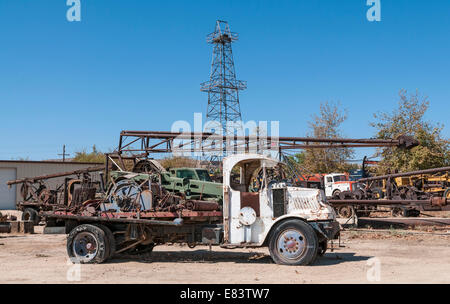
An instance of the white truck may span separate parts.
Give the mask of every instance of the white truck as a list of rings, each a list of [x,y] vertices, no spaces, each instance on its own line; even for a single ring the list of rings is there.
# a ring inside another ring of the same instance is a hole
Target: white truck
[[[156,202],[142,203],[142,199],[151,199],[156,195],[140,193],[138,188],[133,188],[134,197],[140,198],[130,205],[142,204],[135,212],[105,211],[100,208],[79,210],[75,213],[71,211],[56,211],[45,214],[49,218],[64,221],[68,232],[67,245],[68,254],[74,261],[82,263],[101,263],[117,253],[151,251],[155,245],[171,242],[187,243],[190,248],[199,245],[219,245],[224,248],[244,248],[268,246],[273,260],[276,264],[295,265],[307,265],[313,263],[317,256],[321,255],[326,251],[328,241],[337,238],[339,234],[339,227],[334,209],[327,203],[323,190],[293,187],[287,179],[286,168],[283,164],[272,158],[256,154],[241,154],[227,157],[223,159],[223,206],[215,210],[178,210],[174,212],[160,212]],[[254,181],[257,177],[259,184],[255,189]],[[129,198],[120,198],[122,205]],[[204,208],[207,203],[197,203]],[[144,206],[153,206],[149,210]]]
[[[332,198],[339,199],[341,194],[345,192],[351,192],[356,189],[358,183],[354,181],[349,181],[349,176],[341,173],[331,173],[333,174],[328,174],[324,176],[324,186],[325,194],[327,198]]]

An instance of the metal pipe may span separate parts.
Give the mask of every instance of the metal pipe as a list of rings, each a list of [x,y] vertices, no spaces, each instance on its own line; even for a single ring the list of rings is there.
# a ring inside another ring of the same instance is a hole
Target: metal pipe
[[[430,200],[338,200],[330,199],[332,200],[327,200],[327,202],[333,205],[400,205],[421,204],[430,204],[433,202]]]
[[[441,172],[446,172],[450,171],[450,167],[442,167],[440,168],[435,168],[423,170],[415,171],[400,173],[391,174],[360,179],[357,181],[362,182],[364,182],[378,180],[386,179],[390,178],[403,177],[415,175],[425,174],[429,174]]]
[[[92,172],[101,171],[105,169],[105,166],[98,166],[94,167],[89,167],[89,168],[72,171],[61,173],[52,174],[43,176],[39,176],[31,178],[27,178],[16,180],[12,180],[5,183],[9,186],[16,184],[28,182],[32,182],[33,183],[37,181],[61,177],[73,175],[77,175],[85,173]]]
[[[392,144],[397,145],[409,140],[412,143],[418,145],[417,140],[408,136],[402,136],[396,139],[359,139],[337,138],[323,138],[301,137],[276,137],[266,136],[268,137],[261,137],[270,141],[273,139],[280,142],[285,141],[311,142],[340,143],[355,143],[378,144]],[[129,131],[125,130],[121,132],[121,136],[131,136],[155,138],[169,138],[176,139],[174,138],[185,139],[206,139],[225,140],[229,137],[213,133],[189,132],[175,132],[153,131]],[[229,138],[233,140],[242,140],[246,141],[251,140],[253,136],[234,136]]]

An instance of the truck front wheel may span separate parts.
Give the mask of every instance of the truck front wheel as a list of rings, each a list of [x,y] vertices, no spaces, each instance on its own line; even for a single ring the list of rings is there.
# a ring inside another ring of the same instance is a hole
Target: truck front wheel
[[[291,219],[283,222],[274,228],[269,239],[269,248],[272,259],[275,263],[285,265],[307,265],[312,263],[315,259],[318,253],[319,244],[317,236],[313,228],[307,223],[301,220]]]

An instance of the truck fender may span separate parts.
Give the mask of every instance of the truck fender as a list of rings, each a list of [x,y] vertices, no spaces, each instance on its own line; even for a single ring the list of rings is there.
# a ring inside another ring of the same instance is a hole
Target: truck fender
[[[269,230],[264,237],[264,239],[262,243],[262,246],[267,246],[271,234],[275,227],[282,223],[283,222],[290,219],[295,219],[300,220],[309,224],[310,224],[305,218],[295,215],[289,214],[291,215],[285,215],[278,218],[276,220],[271,226]],[[315,227],[313,226],[312,226],[313,228]]]

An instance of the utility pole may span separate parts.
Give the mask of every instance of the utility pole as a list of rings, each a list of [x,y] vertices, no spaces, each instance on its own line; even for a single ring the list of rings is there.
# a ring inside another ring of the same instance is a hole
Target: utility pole
[[[58,154],[58,156],[62,156],[63,158],[63,162],[65,162],[65,156],[70,156],[70,154],[66,154],[65,151],[66,153],[66,147],[67,146],[63,145],[63,152],[62,154]]]

